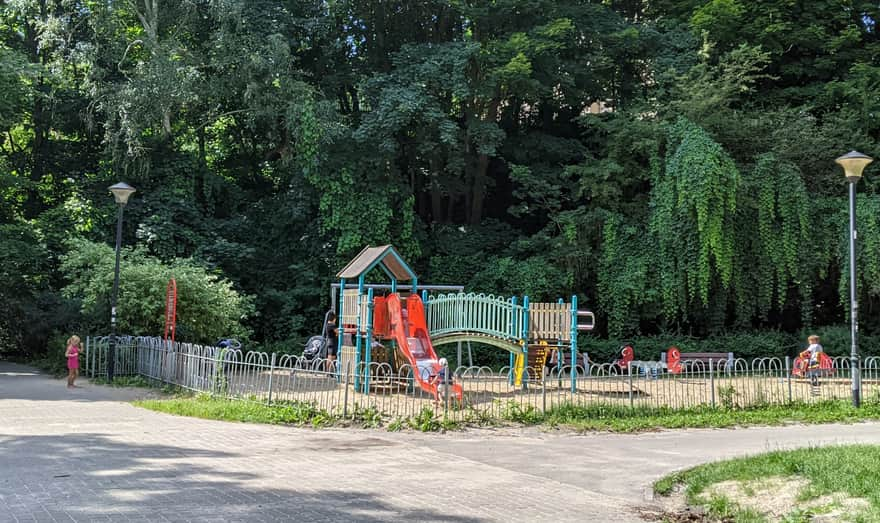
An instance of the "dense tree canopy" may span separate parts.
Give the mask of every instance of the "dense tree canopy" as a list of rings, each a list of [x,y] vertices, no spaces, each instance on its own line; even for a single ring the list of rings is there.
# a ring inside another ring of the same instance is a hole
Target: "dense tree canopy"
[[[413,263],[425,282],[466,285],[469,290],[545,300],[574,294],[600,314],[602,334],[612,337],[668,332],[705,335],[731,328],[778,328],[790,330],[845,321],[846,189],[834,158],[853,148],[876,156],[880,134],[879,4],[865,1],[692,0],[624,1],[550,0],[124,0],[11,0],[0,5],[0,350],[40,351],[53,330],[104,330],[107,274],[116,210],[105,188],[122,179],[139,189],[125,211],[124,244],[139,249],[125,278],[144,278],[124,284],[119,319],[135,333],[156,328],[165,294],[158,280],[174,272],[215,289],[183,298],[218,304],[214,316],[195,306],[193,342],[248,332],[254,344],[288,346],[319,328],[332,274],[366,244],[392,243]],[[873,168],[860,185],[860,295],[866,330],[880,330],[880,200]]]

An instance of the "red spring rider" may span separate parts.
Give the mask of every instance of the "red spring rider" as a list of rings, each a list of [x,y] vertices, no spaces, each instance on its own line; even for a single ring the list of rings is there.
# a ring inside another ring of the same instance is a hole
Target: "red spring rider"
[[[673,346],[668,349],[667,354],[666,360],[667,368],[667,372],[674,374],[680,374],[683,369],[681,361],[681,353],[679,348]]]
[[[791,375],[800,378],[804,378],[812,376],[829,376],[834,374],[834,361],[828,355],[823,352],[816,353],[816,358],[811,360],[812,352],[808,349],[799,354],[791,370]]]
[[[620,347],[615,360],[613,360],[612,364],[618,366],[621,371],[626,371],[629,367],[629,363],[634,360],[634,349],[631,344],[626,344]]]

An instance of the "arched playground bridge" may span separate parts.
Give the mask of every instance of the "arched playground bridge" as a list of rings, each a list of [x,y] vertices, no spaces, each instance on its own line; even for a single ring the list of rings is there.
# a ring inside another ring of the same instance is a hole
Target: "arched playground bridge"
[[[490,295],[469,293],[423,295],[427,326],[433,345],[442,345],[463,342],[477,342],[496,347],[518,355],[527,352],[529,345],[541,341],[552,341],[561,344],[569,344],[576,334],[573,329],[577,329],[577,316],[572,314],[573,304],[560,301],[556,303],[530,303],[527,296],[520,302],[517,297],[507,298]]]

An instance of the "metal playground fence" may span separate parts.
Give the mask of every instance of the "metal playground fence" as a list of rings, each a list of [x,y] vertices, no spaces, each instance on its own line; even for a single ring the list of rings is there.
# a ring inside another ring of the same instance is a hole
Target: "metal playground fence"
[[[603,406],[630,409],[746,408],[757,406],[815,402],[851,398],[849,359],[833,358],[833,366],[816,382],[792,375],[792,361],[786,358],[766,358],[687,362],[680,374],[667,373],[652,362],[633,362],[623,372],[611,364],[527,370],[518,385],[510,368],[496,371],[487,367],[460,367],[454,371],[454,381],[462,386],[462,398],[448,397],[438,405],[433,395],[421,389],[409,365],[394,370],[387,363],[340,367],[321,360],[271,353],[253,352],[176,342],[148,337],[117,337],[115,375],[141,376],[158,384],[167,384],[224,398],[275,404],[308,404],[335,416],[351,417],[369,407],[389,418],[415,417],[428,408],[460,421],[509,417],[511,412],[546,412],[564,406],[586,407]],[[88,337],[86,341],[84,374],[91,377],[106,376],[108,337]],[[880,401],[880,357],[863,359],[861,368],[863,401]],[[369,375],[368,387],[354,388],[354,375]]]

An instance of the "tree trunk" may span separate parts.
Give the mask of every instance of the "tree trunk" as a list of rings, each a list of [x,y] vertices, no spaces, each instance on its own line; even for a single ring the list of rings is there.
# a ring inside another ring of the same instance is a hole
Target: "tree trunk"
[[[352,113],[356,114],[356,115],[360,113],[359,95],[356,87],[352,85],[348,85],[348,91],[351,98],[351,107]]]
[[[50,120],[46,110],[45,102],[49,95],[50,88],[46,83],[43,75],[39,74],[36,83],[31,122],[34,135],[31,150],[31,159],[30,179],[34,182],[38,183],[42,181],[46,173],[46,158],[48,154]],[[31,63],[42,65],[44,61],[44,57],[38,43],[39,34],[35,23],[28,21],[25,25],[25,41]],[[30,216],[35,216],[41,211],[38,190],[30,190],[28,194],[28,200],[25,205],[25,212]],[[39,22],[46,23],[48,13],[46,0],[39,0]]]
[[[351,113],[351,109],[350,105],[348,101],[348,96],[347,92],[344,88],[338,93],[339,105],[339,109],[341,113],[346,115]]]
[[[206,139],[204,126],[200,126],[197,131],[198,145],[198,170],[194,185],[195,199],[199,202],[204,203],[206,195],[205,192],[205,179],[207,171],[206,158]]]
[[[139,20],[152,47],[150,51],[154,52],[158,42],[158,21],[159,15],[158,0],[143,0],[143,10],[139,9],[137,3],[133,1],[130,4]]]
[[[478,154],[476,159],[473,173],[472,194],[470,201],[469,218],[468,222],[473,225],[479,224],[482,220],[483,208],[486,192],[487,173],[489,162],[489,156],[485,154]]]
[[[430,192],[432,221],[439,223],[444,223],[446,220],[444,216],[443,201],[443,195],[439,185],[435,179],[432,183]]]
[[[487,154],[480,153],[476,144],[471,143],[470,139],[466,149],[471,151],[472,156],[471,167],[472,172],[470,177],[471,185],[470,197],[468,203],[468,223],[475,225],[481,222],[488,178],[487,175],[490,158]],[[488,102],[488,109],[485,113],[480,115],[483,122],[496,122],[498,109],[500,105],[500,100],[496,98]]]
[[[374,17],[375,48],[373,50],[374,63],[378,64],[381,71],[388,72],[391,70],[392,66],[391,62],[385,49],[386,45],[386,12],[384,2],[378,2]]]
[[[443,210],[443,198],[442,189],[439,181],[442,162],[436,155],[430,162],[430,199],[432,219],[434,222],[441,223],[445,221]]]
[[[448,196],[447,211],[446,217],[449,224],[454,220],[455,214],[455,208],[457,197],[455,194],[450,192]]]

